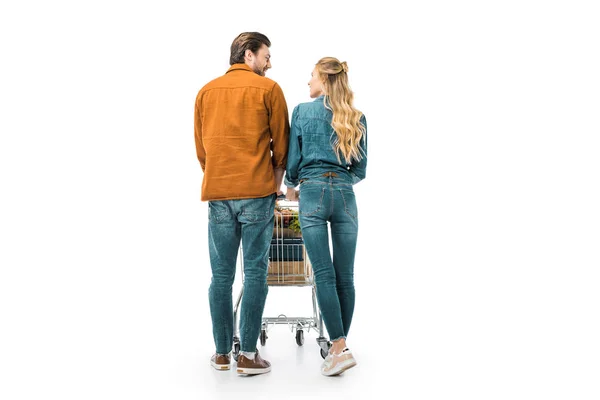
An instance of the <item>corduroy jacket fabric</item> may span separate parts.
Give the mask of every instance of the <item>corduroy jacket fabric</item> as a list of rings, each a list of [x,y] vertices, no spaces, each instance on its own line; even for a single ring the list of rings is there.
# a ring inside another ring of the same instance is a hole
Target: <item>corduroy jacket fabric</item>
[[[257,74],[246,64],[233,64],[226,74],[206,84],[199,92],[196,99],[194,124],[197,155],[204,174],[201,195],[201,201],[255,198],[265,197],[278,191],[274,178],[274,168],[286,168],[289,134],[289,122],[287,105],[281,88],[275,81]]]

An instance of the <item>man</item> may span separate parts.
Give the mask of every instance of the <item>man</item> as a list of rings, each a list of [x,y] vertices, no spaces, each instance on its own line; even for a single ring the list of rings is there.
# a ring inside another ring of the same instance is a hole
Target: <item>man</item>
[[[201,200],[209,202],[209,250],[212,273],[212,279],[209,290],[209,299],[216,353],[211,357],[211,365],[218,370],[229,370],[233,338],[233,317],[232,288],[240,239],[243,247],[244,283],[240,317],[240,351],[236,368],[239,374],[262,374],[270,371],[270,363],[260,357],[256,349],[268,287],[267,283],[268,255],[273,228],[275,200],[281,186],[286,164],[289,135],[289,123],[287,106],[282,90],[278,84],[264,75],[271,66],[269,48],[271,43],[265,35],[255,32],[246,32],[239,35],[231,45],[230,67],[226,74],[206,84],[198,93],[195,105],[195,138],[197,154],[203,173]]]

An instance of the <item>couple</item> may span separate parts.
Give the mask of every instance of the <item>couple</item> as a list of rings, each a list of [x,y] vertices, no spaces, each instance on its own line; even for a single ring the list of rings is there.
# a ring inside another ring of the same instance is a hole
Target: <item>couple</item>
[[[309,82],[311,102],[300,104],[294,109],[290,126],[286,101],[279,85],[264,75],[271,66],[269,48],[271,44],[266,36],[257,32],[246,32],[239,35],[231,45],[230,67],[226,74],[206,84],[198,93],[195,105],[195,138],[197,155],[204,174],[200,200],[209,202],[208,233],[212,279],[209,290],[209,299],[216,353],[211,357],[211,365],[218,370],[230,370],[233,330],[232,289],[240,240],[244,249],[244,286],[240,316],[241,349],[237,363],[237,372],[244,375],[265,373],[271,370],[270,363],[259,356],[256,345],[260,332],[267,291],[268,254],[273,230],[275,201],[283,181],[287,188],[286,199],[297,200],[295,186],[300,185],[299,219],[305,246],[314,272],[318,304],[332,345],[321,367],[322,375],[337,375],[357,364],[345,343],[353,313],[355,297],[353,274],[358,225],[357,207],[352,185],[365,178],[367,157],[366,121],[364,115],[353,107],[353,94],[348,85],[347,64],[330,56],[317,61]],[[329,251],[328,221],[332,229],[333,261]]]

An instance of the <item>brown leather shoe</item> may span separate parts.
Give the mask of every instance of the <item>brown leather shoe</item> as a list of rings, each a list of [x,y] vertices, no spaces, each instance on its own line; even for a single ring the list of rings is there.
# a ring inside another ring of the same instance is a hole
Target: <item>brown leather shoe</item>
[[[220,370],[229,370],[230,368],[230,355],[226,355],[214,354],[211,358],[211,364],[215,369]]]
[[[261,358],[257,350],[253,361],[241,354],[238,356],[237,365],[237,374],[248,375],[263,374],[271,371],[271,364],[267,361]]]

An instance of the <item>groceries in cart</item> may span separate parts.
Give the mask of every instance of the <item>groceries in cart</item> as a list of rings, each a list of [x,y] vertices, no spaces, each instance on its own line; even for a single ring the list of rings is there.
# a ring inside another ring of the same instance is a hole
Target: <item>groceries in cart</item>
[[[310,263],[306,255],[299,222],[297,206],[294,208],[277,205],[275,211],[275,219],[273,233],[269,253],[269,265],[267,278],[269,285],[285,285],[312,284],[312,271]]]

